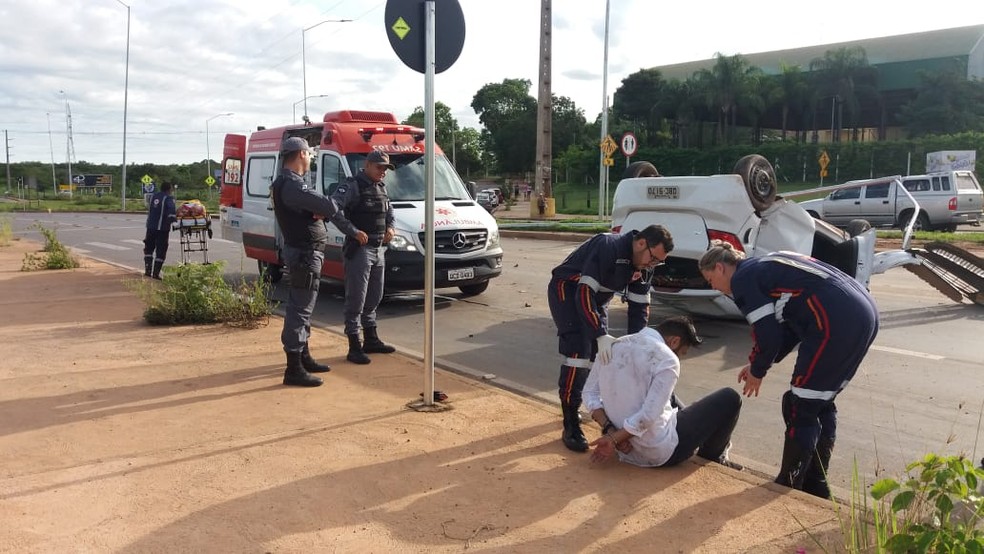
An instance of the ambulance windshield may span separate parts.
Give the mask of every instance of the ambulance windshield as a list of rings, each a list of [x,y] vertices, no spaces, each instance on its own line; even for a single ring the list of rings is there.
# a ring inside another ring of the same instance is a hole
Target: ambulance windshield
[[[424,155],[417,153],[412,154],[390,154],[390,161],[396,168],[387,172],[384,180],[390,201],[425,201],[425,186]],[[435,154],[435,200],[470,200],[467,190],[453,167],[443,154]],[[348,154],[346,158],[353,176],[359,173],[364,165],[366,154]]]

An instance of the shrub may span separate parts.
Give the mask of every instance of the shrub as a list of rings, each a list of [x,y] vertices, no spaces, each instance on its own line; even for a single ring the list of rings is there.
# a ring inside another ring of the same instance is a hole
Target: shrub
[[[5,246],[9,244],[13,238],[12,223],[9,216],[2,216],[0,219],[0,246]]]
[[[22,271],[31,271],[43,269],[73,269],[81,266],[80,262],[57,238],[55,230],[46,228],[40,224],[34,224],[34,228],[38,229],[45,238],[45,245],[40,253],[26,253],[22,265]]]
[[[152,325],[167,325],[224,323],[232,326],[254,328],[267,323],[273,309],[267,299],[269,286],[260,279],[253,282],[242,281],[235,285],[228,284],[223,278],[224,261],[210,264],[189,264],[163,267],[162,281],[135,280],[130,282],[131,288],[136,291],[146,305],[143,318]]]

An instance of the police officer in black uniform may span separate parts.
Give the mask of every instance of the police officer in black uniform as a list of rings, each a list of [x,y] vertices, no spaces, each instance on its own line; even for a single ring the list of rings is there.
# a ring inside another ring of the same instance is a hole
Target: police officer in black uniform
[[[172,185],[168,183],[163,183],[160,192],[153,194],[150,198],[144,243],[145,276],[161,279],[160,273],[166,257],[171,226],[176,220],[176,208],[174,200],[171,194]]]
[[[662,263],[675,246],[670,232],[662,225],[651,225],[640,231],[632,231],[626,234],[601,233],[583,243],[552,271],[552,278],[548,287],[548,304],[558,331],[560,354],[566,358],[561,366],[558,386],[563,415],[562,441],[569,450],[587,452],[589,445],[581,429],[578,411],[582,400],[582,390],[596,356],[603,363],[608,364],[615,339],[608,331],[608,304],[616,293],[624,293],[628,303],[628,334],[636,333],[648,325],[651,270]]]
[[[283,381],[286,385],[314,387],[322,384],[322,379],[310,373],[330,372],[330,366],[318,363],[311,355],[308,344],[310,333],[310,320],[317,298],[324,255],[328,240],[327,231],[323,220],[337,214],[337,208],[332,201],[307,186],[301,177],[310,170],[312,152],[306,140],[299,137],[290,137],[283,143],[282,171],[271,186],[274,212],[284,240],[284,254],[288,272],[288,296],[281,339],[288,359]]]
[[[394,166],[386,153],[374,150],[367,155],[363,170],[340,185],[331,197],[341,212],[330,220],[347,236],[343,246],[345,285],[344,329],[349,341],[348,360],[359,365],[372,362],[366,353],[393,353],[395,348],[382,342],[377,335],[376,310],[383,296],[385,264],[384,258],[385,246],[395,234],[393,210],[383,182],[387,169],[393,170]],[[360,326],[364,333],[364,341],[360,343]]]

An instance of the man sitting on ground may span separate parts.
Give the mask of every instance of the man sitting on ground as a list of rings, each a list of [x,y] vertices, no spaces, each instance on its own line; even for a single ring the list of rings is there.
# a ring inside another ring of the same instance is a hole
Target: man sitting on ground
[[[739,470],[743,468],[728,459],[731,435],[739,417],[742,396],[732,388],[723,388],[681,409],[671,400],[680,373],[680,359],[690,348],[702,342],[692,322],[684,317],[673,317],[662,322],[653,329],[647,327],[637,333],[618,338],[614,346],[610,362],[606,365],[596,360],[583,390],[584,402],[592,417],[603,429],[603,435],[592,443],[592,462],[602,462],[617,453],[621,461],[644,467],[674,466],[694,455]]]

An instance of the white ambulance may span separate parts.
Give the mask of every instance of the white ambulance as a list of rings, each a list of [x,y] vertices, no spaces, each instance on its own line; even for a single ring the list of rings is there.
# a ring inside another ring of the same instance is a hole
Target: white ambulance
[[[425,210],[424,129],[399,124],[392,113],[347,110],[326,113],[322,122],[268,129],[260,128],[249,136],[227,134],[225,139],[220,207],[221,237],[242,243],[246,256],[258,260],[259,269],[276,283],[283,272],[282,242],[270,199],[270,186],[280,171],[283,140],[296,136],[305,138],[315,151],[311,172],[305,177],[312,186],[328,197],[347,176],[354,176],[363,166],[366,157],[372,149],[386,152],[397,169],[388,172],[384,180],[394,210],[396,233],[385,254],[386,266],[385,285],[388,290],[414,290],[424,288]],[[458,287],[465,296],[485,292],[491,279],[501,274],[503,253],[496,221],[484,208],[478,205],[439,147],[435,153],[435,288]],[[324,278],[344,280],[341,249],[345,236],[327,221],[329,243],[322,274]]]

